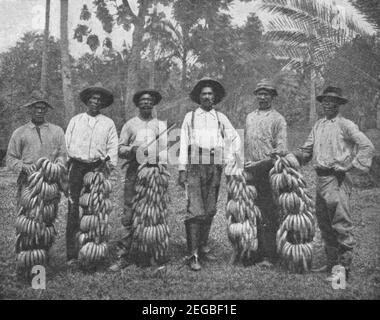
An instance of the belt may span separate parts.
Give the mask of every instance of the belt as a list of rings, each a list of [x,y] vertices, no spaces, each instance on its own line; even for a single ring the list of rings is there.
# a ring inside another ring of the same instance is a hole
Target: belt
[[[215,150],[214,148],[210,149],[206,148],[202,148],[197,146],[189,146],[188,149],[188,155],[191,156],[189,155],[199,154],[201,156],[203,154],[209,154],[210,156],[214,156],[215,154]]]
[[[318,176],[332,176],[341,177],[345,176],[345,173],[340,171],[337,171],[333,169],[332,168],[328,169],[315,168],[315,170]]]

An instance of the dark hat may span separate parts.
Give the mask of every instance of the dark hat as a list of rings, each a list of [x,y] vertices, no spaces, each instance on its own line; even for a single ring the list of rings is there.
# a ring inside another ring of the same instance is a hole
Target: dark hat
[[[43,98],[43,94],[42,92],[38,90],[34,90],[31,95],[30,99],[28,102],[21,107],[30,107],[37,103],[43,103],[48,107],[52,109],[55,109]]]
[[[338,87],[330,86],[329,86],[323,91],[322,95],[317,96],[316,98],[318,102],[322,102],[324,97],[332,97],[336,99],[339,104],[346,104],[348,101],[348,99],[342,96],[342,89]]]
[[[257,85],[255,90],[254,91],[255,96],[260,90],[264,90],[269,91],[272,95],[273,96],[278,96],[278,94],[274,84],[271,80],[267,79],[262,79]]]
[[[100,94],[102,99],[103,107],[101,108],[105,108],[109,106],[113,103],[114,99],[112,92],[102,87],[97,86],[93,86],[87,88],[80,92],[80,98],[83,103],[87,104],[88,101],[90,97],[94,94]]]
[[[161,94],[157,91],[153,89],[144,89],[146,90],[141,90],[135,93],[133,97],[133,101],[137,107],[138,105],[138,103],[142,95],[147,94],[151,95],[153,99],[153,105],[157,105],[161,100],[162,98]]]
[[[192,100],[198,104],[200,104],[200,96],[201,90],[205,87],[210,87],[213,89],[215,97],[215,104],[217,104],[222,101],[226,94],[225,90],[221,83],[213,79],[206,77],[205,77],[198,81],[198,82],[194,87],[189,96],[190,96],[191,100]]]

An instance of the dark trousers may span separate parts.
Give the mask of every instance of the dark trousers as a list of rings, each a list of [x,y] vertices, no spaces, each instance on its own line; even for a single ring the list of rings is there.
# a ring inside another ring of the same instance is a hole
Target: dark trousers
[[[222,166],[217,164],[190,164],[188,167],[187,177],[188,187],[188,201],[187,210],[188,218],[198,217],[203,219],[208,218],[212,219],[216,213],[216,206],[218,197],[222,171]]]
[[[278,257],[276,243],[276,234],[279,227],[279,209],[274,200],[269,177],[269,172],[271,168],[271,164],[259,169],[250,171],[250,177],[246,184],[254,185],[257,191],[258,196],[255,203],[260,209],[262,217],[261,223],[258,223],[258,250],[257,254],[258,258],[267,258],[275,263]]]
[[[79,208],[79,203],[80,193],[83,186],[83,179],[86,174],[96,169],[102,162],[86,163],[75,160],[71,160],[69,168],[69,191],[68,212],[66,230],[66,240],[67,260],[77,259],[78,255],[78,248],[76,240],[76,236],[80,229]]]
[[[132,226],[133,220],[133,214],[132,210],[133,200],[134,196],[136,195],[135,186],[137,179],[137,171],[140,164],[136,160],[132,160],[128,165],[125,176],[124,191],[124,205],[123,216],[121,220],[122,225],[127,228]]]

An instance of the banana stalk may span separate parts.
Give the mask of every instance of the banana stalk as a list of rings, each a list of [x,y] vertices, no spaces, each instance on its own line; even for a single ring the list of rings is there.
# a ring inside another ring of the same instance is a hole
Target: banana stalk
[[[305,192],[306,183],[303,177],[298,171],[300,166],[297,160],[293,154],[290,153],[284,157],[277,156],[274,166],[270,172],[270,178],[272,189],[282,213],[282,221],[276,235],[277,250],[281,257],[284,266],[292,272],[299,273],[303,273],[309,271],[312,265],[313,251],[312,243],[315,233],[314,203],[309,195]]]

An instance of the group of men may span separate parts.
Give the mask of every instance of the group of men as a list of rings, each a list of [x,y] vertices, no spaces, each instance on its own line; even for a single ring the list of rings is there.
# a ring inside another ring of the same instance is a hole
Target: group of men
[[[185,221],[189,268],[195,271],[200,270],[205,261],[217,259],[208,244],[209,234],[216,211],[220,185],[224,165],[240,156],[244,147],[244,164],[249,177],[248,182],[256,187],[258,195],[256,202],[262,213],[262,220],[259,226],[259,246],[254,262],[264,267],[270,267],[277,261],[276,234],[280,222],[279,211],[272,193],[269,177],[269,172],[273,165],[273,156],[288,154],[286,119],[272,107],[272,101],[278,94],[274,84],[268,79],[261,80],[254,91],[259,107],[247,115],[244,146],[238,133],[224,114],[214,107],[225,98],[226,92],[221,83],[211,78],[203,78],[194,87],[189,96],[196,105],[186,115],[181,127],[179,157],[177,161],[179,171],[178,184],[187,190],[187,215]],[[126,160],[127,166],[125,175],[123,224],[126,234],[117,244],[120,249],[118,261],[110,267],[110,271],[118,271],[127,265],[132,240],[133,202],[138,167],[142,159],[166,164],[171,162],[167,150],[168,133],[166,123],[153,117],[152,110],[162,99],[161,94],[155,90],[145,90],[135,93],[133,100],[139,111],[138,115],[127,122],[123,127],[119,138],[113,121],[100,113],[101,109],[113,104],[113,94],[102,87],[90,87],[80,92],[80,98],[87,107],[87,111],[72,117],[65,134],[62,129],[44,120],[47,110],[52,107],[46,100],[36,98],[26,105],[31,112],[31,121],[14,132],[10,140],[7,155],[7,165],[18,173],[19,196],[25,186],[31,165],[43,156],[66,163],[69,169],[69,205],[66,234],[68,263],[72,264],[79,257],[74,235],[79,231],[79,198],[84,175],[103,163],[105,158],[111,159],[106,164],[110,170],[115,169],[119,157]],[[353,228],[349,203],[350,184],[346,173],[355,168],[366,171],[370,168],[374,149],[373,145],[354,123],[340,115],[338,108],[348,102],[338,87],[327,87],[317,99],[322,105],[324,117],[316,122],[304,145],[293,152],[302,165],[313,159],[317,177],[316,216],[326,248],[327,266],[323,269],[331,273],[339,265],[349,272],[354,245]],[[330,278],[338,275],[332,273]]]

